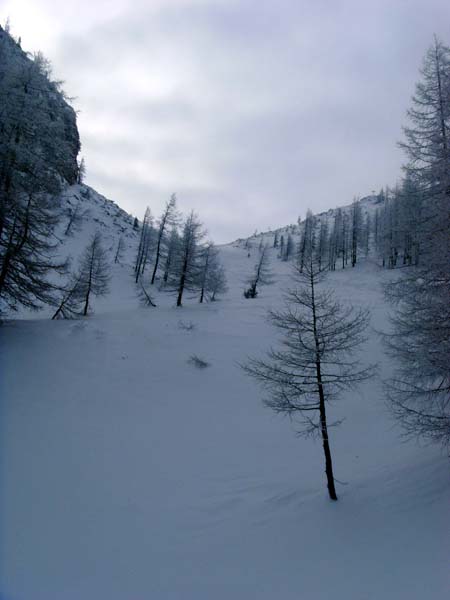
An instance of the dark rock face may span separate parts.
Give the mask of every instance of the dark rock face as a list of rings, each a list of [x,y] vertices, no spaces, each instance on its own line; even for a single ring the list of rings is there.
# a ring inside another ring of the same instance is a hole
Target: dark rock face
[[[58,166],[58,173],[67,183],[72,184],[77,181],[78,170],[77,157],[80,150],[80,142],[76,119],[76,113],[67,101],[56,83],[50,80],[48,64],[41,55],[34,59],[21,49],[20,44],[6,31],[0,25],[0,94],[6,98],[0,98],[2,104],[9,100],[8,96],[15,93],[14,89],[20,76],[25,82],[34,62],[42,65],[40,69],[33,69],[32,81],[25,92],[32,96],[37,111],[36,118],[45,120],[48,124],[48,129],[61,145],[61,154],[64,158]],[[44,153],[47,142],[43,136],[37,136],[35,142],[37,151]],[[0,143],[2,142],[1,137],[8,129],[7,125],[1,122],[2,118],[0,113]]]

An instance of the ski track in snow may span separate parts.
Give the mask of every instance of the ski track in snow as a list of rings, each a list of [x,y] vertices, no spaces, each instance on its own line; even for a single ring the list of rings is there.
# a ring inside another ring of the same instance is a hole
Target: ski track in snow
[[[43,317],[7,322],[0,328],[0,486],[0,596],[2,600],[218,600],[241,599],[436,600],[447,597],[450,590],[448,562],[450,550],[448,459],[437,448],[402,442],[384,403],[381,382],[391,368],[373,331],[364,351],[368,361],[380,361],[380,376],[329,407],[330,419],[345,417],[343,424],[330,432],[336,477],[347,484],[338,486],[339,503],[327,500],[321,442],[296,437],[292,424],[262,406],[260,389],[239,370],[238,362],[265,350],[277,340],[265,319],[266,308],[277,305],[290,278],[289,266],[271,257],[277,280],[254,300],[243,299],[244,279],[251,271],[257,251],[248,259],[245,249],[230,245],[221,248],[231,290],[221,301],[202,306],[187,298],[183,309],[175,309],[173,296],[156,293],[158,309],[139,307],[129,265],[114,265],[111,295],[95,301],[95,315],[80,321],[49,321]],[[342,299],[371,307],[374,331],[386,327],[386,308],[380,288],[381,278],[390,276],[370,262],[330,274],[329,281]],[[211,365],[199,370],[187,362],[194,353]],[[127,264],[132,262],[135,238],[129,238]],[[179,320],[196,324],[191,332],[180,327]],[[83,245],[72,240],[74,256]]]

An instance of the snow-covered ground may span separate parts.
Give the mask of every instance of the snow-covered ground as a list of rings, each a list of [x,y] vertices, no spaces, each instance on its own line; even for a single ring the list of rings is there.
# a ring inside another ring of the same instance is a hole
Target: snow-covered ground
[[[340,500],[334,504],[327,499],[321,443],[296,437],[292,424],[263,407],[259,388],[242,373],[237,363],[277,342],[272,329],[265,321],[266,309],[279,304],[282,290],[289,282],[289,265],[272,258],[277,282],[253,301],[242,298],[243,280],[254,264],[244,249],[230,245],[221,248],[231,291],[219,302],[203,305],[188,299],[182,309],[174,308],[173,297],[157,294],[157,309],[139,307],[128,265],[115,265],[111,296],[95,302],[95,315],[79,321],[19,320],[5,323],[0,330],[0,552],[0,596],[2,600],[291,600],[401,600],[442,600],[450,591],[450,485],[447,458],[437,448],[402,443],[384,404],[380,383],[390,370],[374,330],[364,350],[367,359],[380,361],[380,376],[329,408],[330,419],[346,417],[342,425],[331,430],[331,444]],[[386,308],[379,285],[385,274],[370,262],[329,276],[329,282],[341,297],[371,307],[373,329],[386,327]],[[200,370],[188,362],[194,353],[211,365]]]

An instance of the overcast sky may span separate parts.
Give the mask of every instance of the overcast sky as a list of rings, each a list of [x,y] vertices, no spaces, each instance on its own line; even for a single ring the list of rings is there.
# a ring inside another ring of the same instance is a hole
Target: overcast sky
[[[181,210],[196,209],[217,243],[295,222],[309,207],[315,212],[351,202],[354,196],[362,196],[396,182],[401,174],[402,154],[397,145],[424,52],[432,41],[433,32],[450,44],[450,0],[296,0],[217,0],[60,0],[0,0],[0,23],[10,16],[12,34],[22,37],[22,48],[31,51],[42,50],[53,64],[56,77],[65,80],[65,92],[74,96],[87,171],[87,183],[135,215],[141,216],[147,204],[157,216],[169,194],[176,191]]]

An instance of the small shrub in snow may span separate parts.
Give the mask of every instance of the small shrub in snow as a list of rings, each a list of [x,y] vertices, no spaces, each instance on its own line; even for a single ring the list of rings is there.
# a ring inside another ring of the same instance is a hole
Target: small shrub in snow
[[[196,355],[191,355],[188,360],[188,363],[199,369],[204,369],[210,366],[210,363],[200,358]]]

